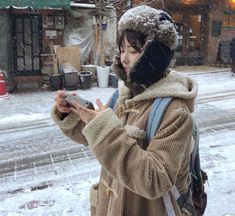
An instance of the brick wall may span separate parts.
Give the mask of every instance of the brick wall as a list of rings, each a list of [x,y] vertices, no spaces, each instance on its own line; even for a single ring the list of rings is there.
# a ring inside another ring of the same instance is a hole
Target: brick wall
[[[162,1],[144,0],[146,1],[140,0],[133,0],[132,3],[133,1],[133,6],[142,5],[143,5],[143,2],[145,2],[145,5],[148,5],[155,8],[159,9],[163,9],[164,5],[163,5]]]
[[[138,5],[143,3],[143,1],[141,0],[134,0],[133,3],[133,5]]]
[[[230,41],[233,36],[234,38],[235,34],[235,28],[227,28],[222,25],[221,33],[222,34],[216,37],[213,37],[212,34],[212,22],[216,20],[218,20],[222,21],[222,19],[224,12],[225,8],[223,7],[219,8],[213,8],[211,11],[210,16],[208,21],[209,23],[209,29],[207,37],[208,37],[208,56],[207,61],[208,59],[208,64],[214,64],[216,61],[217,54],[220,40],[221,41]]]
[[[221,33],[219,36],[212,36],[212,22],[216,20],[221,22],[225,10],[229,10],[224,1],[218,0],[206,0],[208,1],[200,0],[192,0],[193,4],[198,5],[197,7],[191,7],[185,3],[183,5],[181,0],[164,0],[164,10],[170,13],[178,13],[183,15],[184,13],[189,15],[196,14],[194,15],[201,14],[202,16],[202,23],[203,27],[201,29],[201,50],[204,64],[215,64],[217,56],[218,48],[220,41],[230,41],[235,35],[235,28],[226,28],[222,26]],[[140,0],[132,0],[133,6],[142,5],[144,2],[151,6],[159,9],[163,9],[162,1],[156,1],[148,0],[144,1]],[[127,0],[125,0],[118,4],[118,20],[122,14],[127,10]],[[204,11],[202,8],[209,8]],[[175,9],[174,7],[171,6],[175,4]],[[169,11],[168,5],[171,9]]]

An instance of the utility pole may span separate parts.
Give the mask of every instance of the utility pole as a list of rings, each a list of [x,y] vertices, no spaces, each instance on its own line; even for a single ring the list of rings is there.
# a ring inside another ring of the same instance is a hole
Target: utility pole
[[[105,56],[104,41],[104,37],[102,28],[103,18],[106,11],[106,7],[108,3],[108,1],[106,0],[96,0],[95,3],[97,8],[98,32],[99,36],[98,47],[96,51],[96,57],[95,61],[97,65],[101,65],[103,68],[105,65]]]

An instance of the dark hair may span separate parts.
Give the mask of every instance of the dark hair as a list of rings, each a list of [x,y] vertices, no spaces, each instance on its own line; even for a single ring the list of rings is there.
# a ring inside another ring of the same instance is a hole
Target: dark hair
[[[145,43],[145,36],[143,34],[135,32],[136,31],[130,30],[126,29],[128,30],[123,31],[119,37],[118,40],[118,47],[120,52],[123,46],[125,35],[127,39],[127,40],[132,47],[138,52],[141,52],[143,47]]]

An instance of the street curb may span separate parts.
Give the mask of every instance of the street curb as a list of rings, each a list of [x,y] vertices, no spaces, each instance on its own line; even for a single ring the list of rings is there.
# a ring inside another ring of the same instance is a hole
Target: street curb
[[[203,74],[216,73],[229,72],[232,70],[230,69],[220,69],[222,70],[218,70],[204,71],[197,71],[193,72],[192,70],[192,72],[188,71],[184,71],[174,70],[174,71],[182,73],[186,73],[192,75]]]

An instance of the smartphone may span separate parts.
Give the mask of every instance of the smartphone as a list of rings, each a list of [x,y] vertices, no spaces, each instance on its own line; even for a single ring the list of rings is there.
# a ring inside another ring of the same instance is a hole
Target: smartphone
[[[79,96],[74,95],[70,94],[67,94],[65,98],[65,100],[68,106],[73,106],[72,103],[72,101],[76,101],[81,105],[89,109],[90,109],[94,110],[95,109],[93,103],[88,100],[86,100],[82,98]]]

